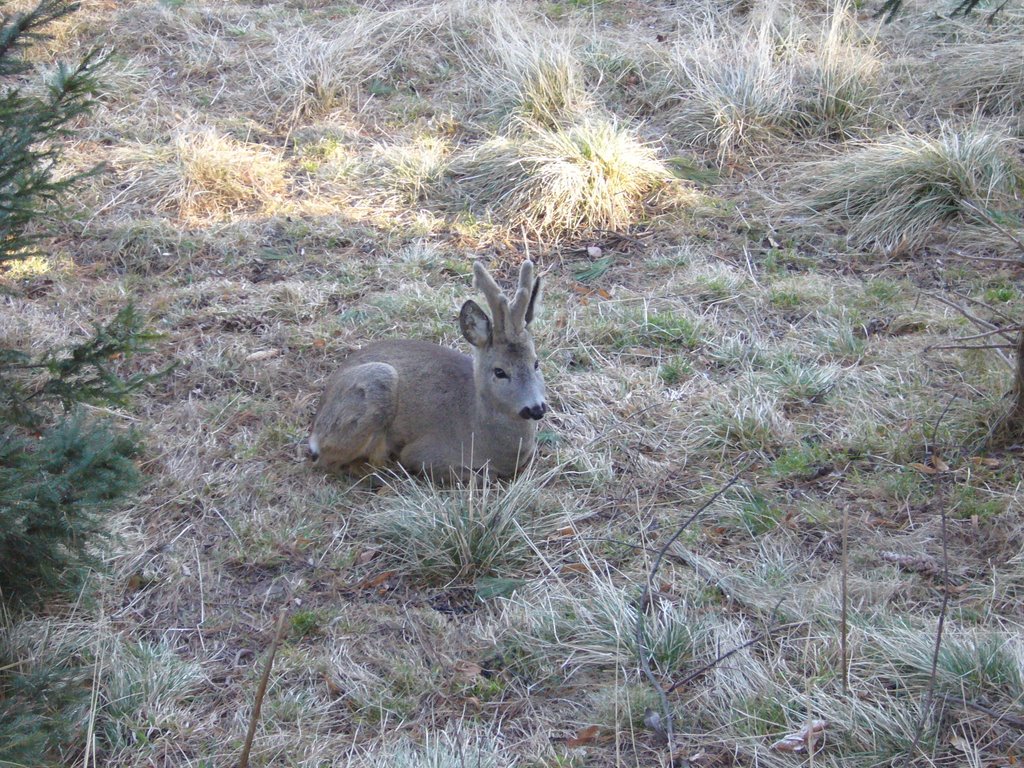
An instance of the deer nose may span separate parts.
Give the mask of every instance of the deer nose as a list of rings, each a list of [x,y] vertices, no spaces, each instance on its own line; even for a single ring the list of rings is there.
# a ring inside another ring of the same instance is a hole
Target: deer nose
[[[519,414],[522,418],[526,419],[541,420],[548,409],[545,402],[540,404],[529,407],[524,407]]]

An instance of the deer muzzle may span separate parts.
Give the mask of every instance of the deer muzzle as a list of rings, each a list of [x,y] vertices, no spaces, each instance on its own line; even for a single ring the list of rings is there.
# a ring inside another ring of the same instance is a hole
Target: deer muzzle
[[[545,402],[540,404],[532,406],[524,407],[519,413],[520,416],[525,419],[541,420],[548,409]]]

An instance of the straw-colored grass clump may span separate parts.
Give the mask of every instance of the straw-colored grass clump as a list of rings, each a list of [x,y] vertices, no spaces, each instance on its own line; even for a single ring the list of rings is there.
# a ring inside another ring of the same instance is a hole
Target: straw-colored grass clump
[[[867,144],[835,158],[812,165],[803,173],[802,182],[808,189],[801,203],[812,211],[832,217],[846,226],[851,242],[886,252],[911,252],[923,246],[944,224],[958,220],[977,220],[977,209],[998,209],[1012,199],[1024,179],[1019,166],[1011,160],[1010,140],[1002,134],[976,129],[961,131],[945,128],[935,135],[902,134],[885,141]]]
[[[122,152],[118,162],[129,182],[131,197],[151,204],[159,210],[175,214],[184,219],[222,219],[233,214],[263,211],[285,197],[289,185],[286,175],[287,165],[278,152],[265,147],[244,143],[226,136],[211,128],[179,132],[167,147],[145,146]]]
[[[541,25],[524,26],[523,20],[512,21],[500,15],[493,20],[490,33],[493,40],[480,63],[480,86],[487,89],[493,111],[504,112],[516,119],[524,119],[550,128],[571,123],[594,109],[595,101],[587,86],[571,33],[559,34]]]
[[[672,176],[651,145],[639,141],[631,131],[607,120],[588,120],[563,128],[550,129],[524,123],[522,134],[490,140],[467,155],[455,168],[464,195],[473,209],[489,215],[513,231],[525,230],[545,238],[556,239],[596,229],[620,230],[629,227],[642,216],[646,201]]]
[[[794,20],[779,21],[769,14],[747,29],[710,27],[678,43],[669,58],[667,100],[677,102],[672,111],[674,130],[685,141],[715,149],[721,158],[765,149],[772,140],[811,135],[828,137],[849,135],[865,123],[878,96],[881,65],[873,45],[842,5],[822,20],[818,29],[809,32]]]
[[[381,543],[384,557],[404,574],[427,583],[469,581],[484,577],[512,576],[536,559],[536,544],[554,530],[555,517],[540,510],[540,491],[555,475],[550,471],[541,475],[528,471],[506,486],[485,480],[478,485],[475,481],[446,488],[433,487],[411,478],[397,477],[387,482],[394,495],[371,516],[371,523]]]

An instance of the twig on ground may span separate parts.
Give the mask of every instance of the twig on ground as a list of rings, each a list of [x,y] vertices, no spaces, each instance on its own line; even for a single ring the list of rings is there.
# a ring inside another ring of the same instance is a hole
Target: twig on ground
[[[935,300],[955,310],[976,325],[988,332],[1006,337],[1009,343],[1012,339],[1011,331],[992,322],[984,320],[950,299],[935,293],[927,294]],[[1014,365],[1001,349],[995,349],[996,354],[1008,365]],[[979,304],[998,314],[996,310],[983,303],[968,297],[957,295]],[[928,347],[932,350],[937,347]]]
[[[1024,255],[1024,242],[1007,227],[998,221],[985,209],[971,201],[965,199],[961,201],[962,205],[976,214],[986,223],[998,231],[1016,244]]]
[[[995,720],[1017,730],[1024,731],[1024,718],[1019,717],[1005,712],[1001,712],[978,702],[972,701],[965,698],[947,693],[943,695],[944,701],[968,707],[991,717]]]
[[[265,695],[275,655],[283,633],[287,611],[287,607],[281,609],[278,619],[273,640],[269,650],[260,681],[257,689],[246,737],[237,768],[247,768],[250,752],[261,710],[263,699]]]
[[[969,303],[987,309],[1002,320],[1011,325],[1018,325],[1018,319],[1012,318],[1001,311],[997,308],[989,304],[964,293],[955,290],[951,292],[959,298],[963,299]],[[992,327],[998,327],[996,323],[992,323]]]
[[[913,755],[917,750],[923,732],[924,726],[932,706],[937,675],[937,667],[949,597],[949,582],[945,499],[939,498],[941,528],[943,596],[937,625],[935,642],[933,651],[927,692],[912,744],[905,756],[903,763],[903,768],[908,768]]]
[[[844,695],[849,693],[849,683],[848,676],[849,666],[848,643],[848,591],[847,587],[848,573],[848,532],[849,506],[844,504],[842,521],[841,584],[840,644],[841,658],[841,676],[842,688]]]
[[[939,350],[967,350],[998,349],[1009,349],[1014,346],[1012,342],[1007,342],[1000,344],[954,344],[932,345],[924,349],[924,351]]]
[[[736,483],[747,467],[745,466],[737,472],[678,527],[670,538],[660,547],[650,570],[638,603],[635,638],[642,671],[659,696],[664,718],[665,735],[670,756],[674,748],[674,733],[672,715],[666,692],[655,676],[650,666],[646,641],[644,617],[651,591],[651,586],[667,551],[686,529],[692,523],[732,486]]]
[[[714,668],[733,655],[765,639],[775,632],[799,626],[806,622],[794,622],[785,624],[773,624],[746,642],[733,648],[672,684],[665,692],[670,693],[687,685]]]

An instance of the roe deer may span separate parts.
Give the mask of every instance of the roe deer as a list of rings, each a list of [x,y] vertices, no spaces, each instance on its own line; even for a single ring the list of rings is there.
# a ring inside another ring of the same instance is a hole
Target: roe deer
[[[536,423],[547,412],[544,385],[529,328],[534,315],[541,282],[529,260],[520,269],[518,287],[511,303],[481,262],[474,263],[475,286],[484,293],[491,311],[491,318],[471,299],[464,302],[458,319],[463,336],[473,346],[473,357],[423,341],[397,340],[375,343],[352,353],[328,381],[316,415],[309,441],[310,454],[316,463],[330,469],[362,463],[378,466],[394,459],[410,472],[422,472],[442,479],[447,475],[465,478],[473,471],[482,469],[501,477],[511,477],[529,461],[535,450]]]

